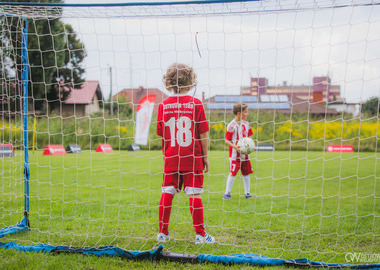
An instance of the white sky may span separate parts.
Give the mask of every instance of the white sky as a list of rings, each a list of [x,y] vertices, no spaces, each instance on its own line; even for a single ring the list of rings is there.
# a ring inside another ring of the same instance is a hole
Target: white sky
[[[341,95],[349,101],[361,101],[373,96],[380,96],[380,56],[378,52],[380,45],[380,6],[325,9],[318,11],[307,11],[237,15],[133,18],[66,18],[65,22],[70,23],[84,43],[88,54],[85,63],[87,80],[99,80],[105,97],[109,96],[110,85],[109,66],[113,69],[112,87],[114,94],[125,88],[139,87],[163,89],[162,76],[173,61],[193,65],[198,75],[198,84],[196,96],[200,97],[203,91],[207,97],[219,94],[240,94],[240,86],[249,86],[251,77],[266,77],[270,86],[282,84],[284,80],[290,85],[310,85],[314,76],[330,76],[333,84],[341,85]],[[66,3],[100,3],[104,1],[82,1],[66,0]],[[196,32],[200,54],[200,58],[196,42]]]

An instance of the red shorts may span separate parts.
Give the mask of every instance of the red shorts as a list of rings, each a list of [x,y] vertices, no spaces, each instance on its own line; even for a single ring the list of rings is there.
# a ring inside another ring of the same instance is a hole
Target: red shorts
[[[248,175],[254,172],[253,171],[251,164],[252,163],[248,160],[244,161],[240,161],[239,159],[235,160],[230,160],[230,174],[235,177],[238,172],[240,168],[242,175]]]
[[[165,172],[163,175],[163,179],[162,192],[167,193],[174,194],[180,192],[183,186],[184,191],[187,195],[198,194],[203,193],[203,171],[199,170],[194,172],[191,171],[187,172],[186,171],[182,172]]]

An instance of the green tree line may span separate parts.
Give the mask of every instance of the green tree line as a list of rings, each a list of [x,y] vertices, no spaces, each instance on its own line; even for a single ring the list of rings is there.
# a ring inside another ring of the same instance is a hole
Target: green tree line
[[[62,101],[66,99],[71,91],[63,91],[63,85],[73,88],[80,88],[83,81],[83,75],[85,71],[82,66],[82,62],[86,55],[85,48],[70,24],[64,23],[61,18],[53,18],[49,19],[41,18],[28,19],[28,44],[29,78],[28,94],[33,103],[33,110],[52,110]],[[21,47],[21,36],[22,30],[25,26],[25,19],[21,17],[3,14],[0,14],[0,26],[1,36],[0,41],[2,50],[0,60],[0,65],[3,72],[1,74],[0,94],[2,107],[0,108],[0,112],[18,112],[21,110],[20,105],[20,98],[22,94],[22,82],[21,78],[22,70]],[[16,0],[12,2],[64,3],[62,0]],[[62,12],[61,8],[57,7],[57,13]]]

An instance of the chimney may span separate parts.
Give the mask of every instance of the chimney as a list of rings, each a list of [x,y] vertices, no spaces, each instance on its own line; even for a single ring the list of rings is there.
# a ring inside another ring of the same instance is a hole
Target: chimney
[[[251,78],[251,84],[250,88],[251,92],[251,95],[259,96],[263,94],[266,94],[267,90],[267,86],[268,82],[266,78],[262,77],[257,77],[259,78]]]
[[[313,91],[313,103],[323,105],[323,92],[321,91]]]
[[[315,102],[314,99],[314,92],[320,92],[322,95],[322,100],[323,102],[323,97],[325,97],[325,101],[328,102],[329,102],[330,96],[330,86],[331,82],[330,78],[326,76],[321,76],[323,77],[313,77],[313,102]],[[319,100],[319,93],[316,94],[317,103]]]

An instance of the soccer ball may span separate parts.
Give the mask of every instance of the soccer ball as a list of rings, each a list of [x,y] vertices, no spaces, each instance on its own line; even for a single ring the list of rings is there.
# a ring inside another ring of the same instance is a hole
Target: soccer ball
[[[255,148],[255,144],[253,140],[251,138],[247,137],[242,137],[244,138],[239,139],[237,146],[239,146],[241,151],[241,153],[246,154],[246,155],[252,152]]]

